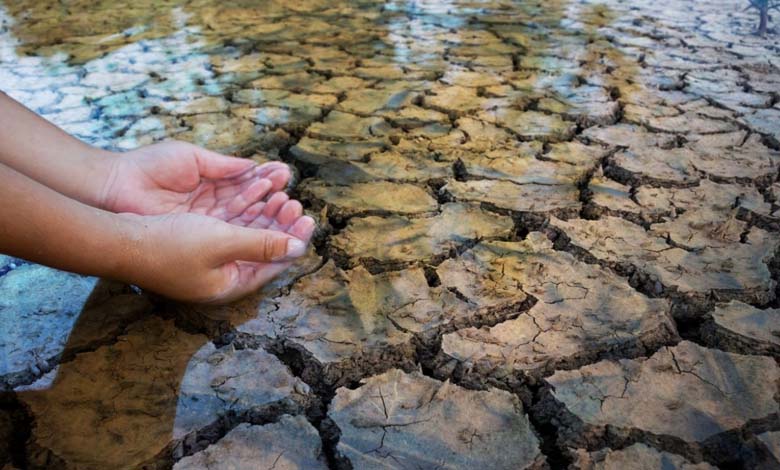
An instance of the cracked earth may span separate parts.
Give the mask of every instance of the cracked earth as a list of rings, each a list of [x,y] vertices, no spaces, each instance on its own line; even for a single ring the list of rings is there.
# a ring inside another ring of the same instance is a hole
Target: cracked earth
[[[97,146],[119,151],[173,137],[246,158],[287,161],[296,174],[289,190],[320,223],[311,253],[259,293],[227,307],[204,307],[172,303],[122,284],[60,272],[0,254],[0,468],[105,469],[329,468],[652,469],[780,468],[780,298],[780,35],[754,36],[757,19],[737,1],[604,0],[388,2],[139,0],[130,4],[10,0],[0,4],[0,88],[67,131]]]

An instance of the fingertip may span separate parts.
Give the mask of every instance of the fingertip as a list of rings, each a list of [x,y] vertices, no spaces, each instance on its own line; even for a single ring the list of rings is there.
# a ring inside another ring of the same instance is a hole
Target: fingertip
[[[284,169],[278,169],[271,172],[267,177],[269,179],[273,182],[273,189],[276,191],[280,191],[284,189],[287,185],[291,177],[291,174],[288,168],[285,167]]]
[[[303,216],[296,220],[287,232],[288,233],[304,241],[308,242],[312,237],[316,228],[316,222],[311,216]]]
[[[244,194],[248,194],[252,198],[254,202],[262,198],[268,194],[271,190],[273,184],[271,180],[263,178],[252,182],[246,190]]]
[[[310,239],[317,227],[315,219],[309,216],[304,216],[301,218],[301,222],[303,229],[306,233],[306,239]]]
[[[308,247],[308,243],[305,242],[296,238],[290,238],[287,242],[287,249],[286,258],[298,258],[305,255],[307,251]]]
[[[287,200],[280,209],[275,219],[278,225],[284,230],[285,230],[301,216],[303,212],[303,206],[298,200]]]
[[[275,192],[271,197],[268,202],[269,202],[269,205],[273,203],[278,204],[278,207],[282,207],[280,206],[285,202],[289,200],[289,196],[285,193],[280,191],[281,192]]]
[[[269,219],[273,220],[285,202],[289,201],[289,196],[283,192],[275,192],[268,200],[266,206],[262,214]]]
[[[280,170],[285,170],[289,172],[289,166],[285,163],[278,161],[269,161],[264,163],[257,165],[255,169],[256,175],[261,177],[265,177],[275,171]]]

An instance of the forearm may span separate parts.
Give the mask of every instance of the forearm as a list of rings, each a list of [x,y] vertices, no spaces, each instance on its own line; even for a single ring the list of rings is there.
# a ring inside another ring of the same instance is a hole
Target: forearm
[[[0,239],[0,252],[57,268],[78,273],[125,280],[130,277],[129,266],[139,256],[139,230],[128,218],[94,208],[68,198],[0,163]]]
[[[24,175],[69,197],[95,207],[100,207],[102,203],[103,191],[109,175],[112,158],[111,153],[93,147],[69,135],[0,91],[0,164],[4,164]]]

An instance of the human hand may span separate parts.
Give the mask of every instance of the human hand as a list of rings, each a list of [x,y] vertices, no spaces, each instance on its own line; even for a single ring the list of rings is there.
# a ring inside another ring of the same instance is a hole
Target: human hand
[[[159,216],[141,216],[134,214],[118,214],[132,225],[132,248],[127,255],[128,263],[117,276],[176,300],[197,302],[222,303],[236,299],[255,290],[289,267],[294,259],[304,255],[315,226],[314,220],[307,216],[302,216],[302,206],[296,201],[290,201],[284,193],[277,193],[267,202],[248,211],[240,220],[230,224],[216,218],[192,213],[178,213]]]
[[[289,168],[282,162],[270,162],[259,166],[250,160],[224,156],[185,142],[169,141],[135,149],[110,160],[110,166],[100,199],[100,207],[113,212],[128,212],[143,215],[155,215],[189,213],[205,215],[224,221],[240,223],[238,219],[246,210],[264,199],[267,195],[284,189],[290,178]]]

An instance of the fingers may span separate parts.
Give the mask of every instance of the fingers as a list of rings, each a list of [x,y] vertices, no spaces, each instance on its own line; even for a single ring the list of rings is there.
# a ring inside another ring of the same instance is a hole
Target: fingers
[[[289,171],[289,167],[284,163],[280,161],[269,161],[261,164],[256,167],[256,175],[260,177],[265,177],[276,170],[285,169]]]
[[[236,297],[240,297],[255,291],[269,282],[292,265],[292,262],[279,262],[266,264],[240,263],[239,265],[240,287],[232,295]]]
[[[256,178],[253,171],[247,171],[237,176],[230,178],[225,178],[217,180],[206,180],[215,185],[217,196],[221,199],[229,198],[233,197],[245,189],[250,185],[259,180],[264,178]]]
[[[247,227],[258,229],[266,229],[270,228],[282,207],[289,201],[289,196],[286,194],[281,192],[277,192],[269,198],[267,202],[263,203],[262,207],[258,215],[247,224]]]
[[[193,146],[192,150],[197,162],[200,176],[213,179],[228,178],[239,175],[244,172],[255,166],[253,161],[246,159],[231,157],[219,154],[197,146]]]
[[[271,192],[272,182],[267,179],[248,180],[241,185],[223,186],[213,181],[205,181],[190,196],[190,212],[211,216],[221,220],[230,221],[241,214],[249,207],[265,198]]]
[[[308,243],[282,232],[260,229],[254,229],[230,225],[231,228],[224,238],[225,239],[216,249],[216,256],[214,260],[216,266],[235,261],[244,261],[264,263],[270,263],[289,260],[305,255]]]
[[[266,204],[263,200],[254,204],[250,206],[240,215],[229,220],[230,223],[241,226],[249,226],[256,218],[260,216]],[[268,228],[266,227],[258,227],[261,228]]]
[[[289,166],[283,162],[271,161],[258,166],[251,166],[237,174],[220,176],[221,180],[218,184],[219,188],[233,186],[249,181],[259,179],[268,179],[272,181],[272,192],[283,191],[287,186],[291,178],[291,174]],[[238,159],[244,161],[250,160]]]
[[[272,191],[280,191],[284,190],[289,182],[291,175],[289,168],[285,164],[284,168],[277,169],[264,176],[273,182]]]
[[[231,179],[224,179],[213,182],[216,186],[215,190],[214,209],[210,214],[223,220],[229,220],[240,225],[247,225],[251,220],[248,215],[234,221],[233,219],[242,214],[251,206],[266,198],[270,194],[278,192],[285,188],[290,178],[289,168],[285,164],[273,162],[273,165],[266,164],[261,168],[246,172]],[[264,205],[257,208],[272,212],[278,210],[277,204],[281,201],[277,200],[268,206]],[[275,213],[266,213],[267,224],[261,228],[267,227]]]
[[[219,302],[227,302],[241,297],[257,290],[269,282],[292,265],[292,261],[285,261],[269,263],[265,263],[243,262],[239,261],[235,263],[238,273],[238,282],[232,284],[233,288],[223,297],[219,299]],[[313,218],[306,216],[302,216],[297,219],[288,230],[287,233],[303,241],[308,242],[312,236],[316,225]]]
[[[303,208],[300,202],[296,200],[289,200],[287,196],[282,194],[274,194],[268,202],[262,201],[256,203],[250,206],[239,216],[230,219],[230,223],[251,228],[277,230],[275,231],[287,232],[301,217],[303,213]],[[310,219],[309,227],[313,230],[314,224],[313,219]]]
[[[273,183],[273,192],[281,191],[285,189],[290,180],[291,176],[290,168],[285,163],[273,161],[255,167],[236,175],[217,180],[218,188],[235,186],[250,181],[258,179],[270,179]]]
[[[273,230],[283,231],[287,231],[292,225],[303,213],[303,208],[300,202],[296,200],[288,200],[279,210],[269,228]]]
[[[290,179],[291,175],[289,167],[285,164],[281,162],[272,161],[259,165],[255,170],[256,177],[270,179],[274,182],[273,191],[281,191],[286,187]]]
[[[285,260],[271,262],[239,261],[229,260],[221,267],[235,273],[235,282],[229,282],[230,287],[214,301],[221,303],[236,299],[255,291],[269,282],[292,265],[292,260],[284,259]],[[303,243],[303,249],[300,253],[301,257],[306,251],[306,247],[315,230],[315,221],[309,216],[299,216],[290,225],[286,233]],[[246,250],[254,253],[256,251],[253,244],[243,249],[233,250],[229,252],[243,259],[248,257],[243,254]],[[296,213],[295,204],[289,204],[294,201],[289,201],[279,212]],[[265,237],[270,233],[282,233],[256,229],[244,229],[251,232],[261,232]],[[290,258],[292,254],[289,250],[289,244],[285,257]],[[261,254],[260,258],[266,257]]]
[[[228,202],[222,209],[220,216],[223,220],[228,220],[244,212],[247,208],[261,200],[270,192],[273,183],[267,179],[254,180],[251,184],[250,184],[239,194]]]
[[[296,220],[290,228],[285,232],[299,239],[307,242],[310,241],[316,228],[316,224],[313,218],[308,216],[302,216]]]

